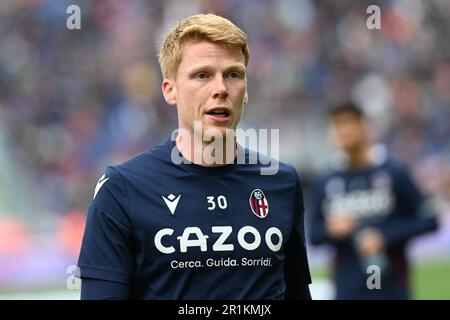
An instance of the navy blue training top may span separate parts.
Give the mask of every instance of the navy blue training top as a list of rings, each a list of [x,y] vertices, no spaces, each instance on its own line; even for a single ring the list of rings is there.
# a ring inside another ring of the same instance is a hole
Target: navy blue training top
[[[333,265],[333,274],[336,286],[336,299],[409,299],[409,265],[405,251],[405,247],[409,239],[417,235],[436,229],[437,223],[434,211],[427,203],[426,199],[409,174],[406,170],[391,160],[386,160],[366,168],[335,170],[326,174],[319,179],[315,187],[311,209],[310,223],[311,241],[315,244],[330,243],[337,249]],[[376,228],[381,232],[384,238],[386,250],[379,255],[363,258],[358,255],[356,248],[359,232],[367,227]],[[325,220],[328,215],[341,213],[351,214],[357,220],[357,228],[349,238],[338,241],[330,237],[327,231]],[[377,266],[380,272],[379,285],[374,286],[375,282],[371,276],[375,274],[371,265]],[[373,285],[367,285],[368,279]]]
[[[245,155],[245,164],[234,163],[219,167],[204,167],[188,163],[176,164],[171,160],[172,149],[180,155],[174,141],[170,140],[118,166],[109,166],[97,184],[94,198],[90,206],[78,264],[82,279],[104,280],[127,285],[130,299],[292,299],[305,297],[305,287],[311,282],[305,244],[303,217],[304,207],[299,177],[293,167],[280,162],[278,172],[273,175],[261,175],[261,169],[268,160],[261,155],[238,146]],[[256,155],[258,163],[250,164],[250,159]]]

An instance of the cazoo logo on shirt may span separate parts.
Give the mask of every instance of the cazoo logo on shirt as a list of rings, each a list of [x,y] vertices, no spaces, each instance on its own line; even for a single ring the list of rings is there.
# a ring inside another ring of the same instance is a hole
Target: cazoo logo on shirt
[[[330,196],[324,201],[323,206],[324,212],[330,215],[344,213],[350,214],[357,218],[384,216],[389,214],[395,204],[395,199],[391,191],[387,189],[380,189],[378,190],[358,190],[346,193],[338,194],[334,194]]]
[[[209,240],[209,235],[203,233],[201,229],[197,227],[187,227],[183,230],[182,234],[176,237],[179,241],[179,248],[180,252],[187,252],[190,247],[199,247],[202,252],[207,252],[212,246],[212,251],[233,251],[235,244],[226,242],[233,232],[232,226],[211,226],[211,232],[220,235],[212,244]],[[237,233],[237,241],[240,247],[246,250],[251,251],[255,250],[260,246],[262,241],[266,242],[267,247],[274,252],[278,252],[281,248],[283,241],[283,235],[279,228],[273,227],[268,228],[263,236],[256,228],[249,226],[243,226]],[[155,247],[162,253],[169,254],[176,252],[175,246],[169,246],[164,244],[166,238],[174,236],[174,230],[170,228],[165,228],[158,231],[154,238]],[[252,234],[254,240],[249,242],[245,238],[245,234]]]

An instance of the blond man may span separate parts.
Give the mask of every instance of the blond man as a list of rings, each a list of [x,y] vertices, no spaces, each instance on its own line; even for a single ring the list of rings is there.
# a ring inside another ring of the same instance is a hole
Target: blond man
[[[262,176],[261,171],[268,158],[240,146],[236,141],[235,130],[241,118],[248,99],[246,71],[250,58],[246,34],[226,18],[210,14],[198,14],[181,21],[166,34],[159,56],[163,76],[162,91],[167,103],[177,108],[179,126],[176,134],[165,142],[120,165],[108,167],[98,182],[89,211],[79,262],[82,281],[81,299],[310,299],[309,289],[310,277],[304,240],[302,191],[297,173],[293,167],[280,162],[276,174]],[[211,144],[220,140],[213,152],[207,152]],[[257,159],[256,164],[246,161],[252,157]]]

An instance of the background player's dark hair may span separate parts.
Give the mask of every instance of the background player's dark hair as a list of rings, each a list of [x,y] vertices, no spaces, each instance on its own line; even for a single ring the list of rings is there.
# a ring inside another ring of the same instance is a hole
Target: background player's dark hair
[[[364,111],[359,106],[354,103],[350,101],[342,103],[341,103],[335,106],[330,109],[330,119],[336,118],[335,117],[345,113],[349,113],[354,115],[359,118],[364,118],[366,117]]]

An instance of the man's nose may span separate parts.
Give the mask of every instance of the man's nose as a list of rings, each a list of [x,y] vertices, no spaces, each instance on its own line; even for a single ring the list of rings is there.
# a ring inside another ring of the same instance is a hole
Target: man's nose
[[[221,75],[216,77],[215,78],[213,85],[213,98],[226,98],[228,95],[228,90],[225,84],[223,77]]]

